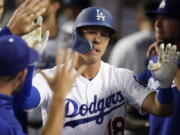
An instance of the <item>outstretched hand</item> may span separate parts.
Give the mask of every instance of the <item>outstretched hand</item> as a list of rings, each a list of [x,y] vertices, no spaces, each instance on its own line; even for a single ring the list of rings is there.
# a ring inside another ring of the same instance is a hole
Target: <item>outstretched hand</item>
[[[23,35],[28,33],[32,31],[40,26],[39,24],[32,24],[33,21],[37,19],[37,17],[43,14],[46,10],[47,5],[47,1],[41,0],[26,0],[26,1],[22,3],[18,9],[14,12],[12,17],[10,19],[7,25],[7,26],[14,35]]]
[[[30,47],[34,49],[39,53],[42,53],[46,46],[47,40],[48,42],[49,35],[49,31],[46,31],[44,35],[42,36],[42,26],[43,18],[42,16],[38,16],[36,24],[40,25],[41,27],[39,27],[31,32],[27,34],[22,37],[27,43],[29,46]]]
[[[42,71],[40,72],[47,81],[50,87],[53,91],[54,92],[54,96],[58,96],[59,98],[63,100],[65,99],[67,94],[70,90],[72,86],[73,83],[77,77],[78,76],[86,69],[86,67],[85,65],[80,67],[75,74],[73,71],[73,64],[69,65],[68,62],[68,61],[71,57],[72,59],[72,63],[76,64],[78,60],[78,54],[74,54],[76,55],[72,58],[72,51],[71,49],[68,49],[65,54],[63,62],[63,66],[61,57],[63,53],[60,51],[58,51],[58,54],[56,58],[56,64],[57,64],[55,76],[52,78],[49,77],[43,72]]]
[[[177,52],[177,48],[176,45],[171,46],[171,44],[167,44],[165,51],[164,48],[164,44],[161,44],[160,47],[160,52],[158,57],[158,61],[159,62],[155,63],[152,61],[149,62],[148,68],[156,78],[159,81],[161,89],[162,88],[167,88],[171,87],[172,82],[175,76],[177,67],[177,63],[180,55],[180,52]]]

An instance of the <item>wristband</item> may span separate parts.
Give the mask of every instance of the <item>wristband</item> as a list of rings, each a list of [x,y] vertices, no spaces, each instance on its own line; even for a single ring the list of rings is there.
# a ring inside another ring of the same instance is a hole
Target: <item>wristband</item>
[[[171,88],[161,88],[159,87],[158,89],[157,98],[160,104],[168,104],[172,102],[174,98]]]

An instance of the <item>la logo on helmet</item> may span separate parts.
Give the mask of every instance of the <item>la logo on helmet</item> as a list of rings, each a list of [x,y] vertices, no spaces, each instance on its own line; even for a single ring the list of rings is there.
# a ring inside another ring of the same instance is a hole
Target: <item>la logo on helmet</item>
[[[165,0],[163,0],[160,4],[159,8],[165,8],[166,5]]]
[[[101,21],[99,20],[104,21],[105,21],[105,17],[102,11],[101,13],[99,9],[96,9],[97,16],[96,14],[96,16],[97,20]]]

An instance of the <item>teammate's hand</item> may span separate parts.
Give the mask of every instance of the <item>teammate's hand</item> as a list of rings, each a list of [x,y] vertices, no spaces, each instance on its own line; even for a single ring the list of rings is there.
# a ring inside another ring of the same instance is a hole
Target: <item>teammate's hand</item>
[[[57,1],[53,1],[55,2],[51,2],[48,7],[47,9],[46,16],[45,14],[46,18],[43,24],[43,31],[45,30],[49,30],[50,32],[50,36],[51,38],[55,38],[57,36],[58,32],[59,28],[58,30],[58,25],[56,19],[57,21],[56,17],[57,18],[58,11],[60,8],[60,3]]]
[[[41,27],[39,27],[30,33],[27,34],[22,37],[28,44],[29,46],[30,47],[34,49],[39,53],[42,53],[45,47],[49,37],[49,31],[46,31],[44,35],[42,36],[44,37],[41,37],[42,33],[42,26],[43,19],[40,15],[37,19],[37,23],[35,23],[41,26]]]
[[[148,51],[147,49],[146,56],[149,57],[155,55],[159,55],[159,47],[162,42],[163,41],[157,41],[155,42],[149,46]]]
[[[7,25],[7,26],[14,35],[23,35],[28,33],[32,31],[40,26],[39,24],[32,24],[33,21],[37,19],[37,17],[43,14],[46,10],[47,5],[47,1],[43,0],[26,0],[26,1],[22,3],[18,9],[14,12],[12,17],[10,19]]]
[[[171,44],[169,44],[166,46],[166,50],[164,50],[164,44],[161,44],[160,47],[160,53],[158,57],[158,61],[159,62],[155,63],[152,61],[149,62],[148,68],[156,78],[159,81],[161,89],[162,88],[167,88],[171,87],[173,79],[174,79],[176,73],[177,65],[178,60],[180,55],[180,52],[177,52],[177,48],[176,45],[171,46]]]
[[[72,50],[70,49],[68,49],[65,54],[64,59],[63,61],[64,65],[60,65],[62,64],[62,60],[61,57],[63,53],[59,51],[58,50],[58,54],[56,58],[56,64],[57,64],[55,76],[53,78],[49,78],[45,73],[41,71],[40,73],[42,74],[47,81],[50,87],[53,91],[54,92],[54,96],[58,96],[59,98],[59,99],[63,100],[65,99],[67,94],[70,90],[74,81],[75,81],[76,77],[80,75],[85,69],[86,67],[85,65],[79,68],[80,69],[76,72],[77,73],[73,72],[73,63],[76,64],[77,64],[78,56],[79,58],[78,54],[73,57],[71,65],[68,64],[68,60],[72,57]]]

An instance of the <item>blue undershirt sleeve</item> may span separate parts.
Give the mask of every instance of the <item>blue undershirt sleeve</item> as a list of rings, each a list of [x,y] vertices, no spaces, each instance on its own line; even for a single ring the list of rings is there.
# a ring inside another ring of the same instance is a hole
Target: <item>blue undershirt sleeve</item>
[[[14,109],[23,110],[25,110],[37,107],[39,105],[40,101],[40,95],[37,89],[33,86],[32,85],[32,80],[33,76],[34,66],[29,66],[28,68],[28,72],[24,83],[21,89],[18,93],[13,96],[13,105]]]
[[[18,128],[14,128],[13,124],[12,126],[11,124],[14,122],[10,122],[12,123],[10,124],[6,121],[7,120],[0,117],[0,134],[3,135],[25,135],[27,134],[23,133],[23,130]],[[17,124],[16,121],[15,123]],[[20,125],[16,126],[17,127]]]
[[[137,81],[138,79],[140,83],[146,87],[147,87],[148,83],[148,81],[152,75],[150,71],[147,69],[149,61],[152,60],[155,62],[157,62],[157,56],[155,56],[151,58],[146,58],[146,60],[145,64],[146,62],[145,66],[146,64],[146,69],[141,73],[137,75],[136,74]]]
[[[12,34],[9,28],[5,26],[6,27],[3,27],[0,31],[0,37],[6,35],[11,35]]]
[[[136,76],[141,83],[142,85],[147,86],[149,78],[152,76],[151,72],[147,69],[145,69],[144,72],[141,73]]]

